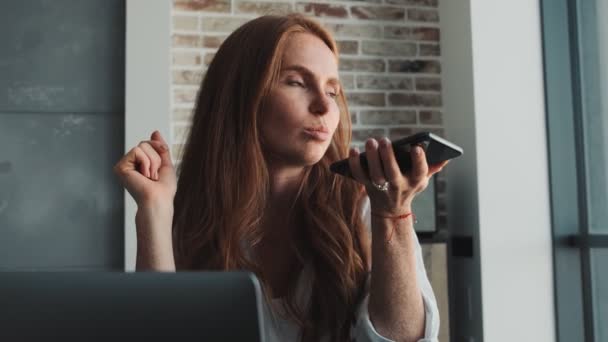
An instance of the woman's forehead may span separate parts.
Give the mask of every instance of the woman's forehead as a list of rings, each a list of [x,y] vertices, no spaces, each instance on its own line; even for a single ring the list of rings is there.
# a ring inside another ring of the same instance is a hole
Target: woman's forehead
[[[282,60],[284,68],[288,68],[295,65],[302,66],[316,74],[323,75],[327,77],[337,77],[338,69],[336,56],[326,44],[318,37],[309,33],[295,33],[288,40],[284,51]]]

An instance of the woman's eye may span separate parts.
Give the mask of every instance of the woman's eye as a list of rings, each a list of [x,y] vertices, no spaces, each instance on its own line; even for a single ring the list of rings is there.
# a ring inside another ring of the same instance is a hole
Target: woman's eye
[[[333,92],[328,92],[327,95],[334,99],[337,97],[337,93]]]
[[[295,81],[291,80],[287,82],[288,84],[288,85],[304,87],[304,84],[302,82],[298,81]]]

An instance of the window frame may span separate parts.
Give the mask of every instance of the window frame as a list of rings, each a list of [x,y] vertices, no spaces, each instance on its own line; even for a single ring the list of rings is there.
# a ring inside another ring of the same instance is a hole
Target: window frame
[[[608,234],[591,234],[589,228],[587,182],[587,173],[585,157],[584,96],[580,55],[581,51],[579,36],[579,9],[577,0],[541,0],[545,93],[550,173],[551,207],[553,242],[554,281],[556,312],[556,333],[558,341],[595,341],[591,254],[593,248],[608,248]]]

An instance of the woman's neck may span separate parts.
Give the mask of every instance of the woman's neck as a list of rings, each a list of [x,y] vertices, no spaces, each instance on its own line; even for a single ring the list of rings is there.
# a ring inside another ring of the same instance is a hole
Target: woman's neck
[[[296,256],[293,243],[294,233],[298,228],[298,222],[299,208],[295,205],[296,197],[301,181],[304,169],[270,169],[270,194],[262,223],[262,227],[264,231],[264,237],[255,250],[263,266],[268,281],[272,289],[272,298],[282,297],[286,294],[289,274],[300,269],[301,266]]]
[[[303,167],[298,168],[269,168],[270,188],[270,192],[269,203],[271,207],[277,207],[279,210],[281,206],[287,206],[292,204],[299,187],[301,183],[304,171]]]

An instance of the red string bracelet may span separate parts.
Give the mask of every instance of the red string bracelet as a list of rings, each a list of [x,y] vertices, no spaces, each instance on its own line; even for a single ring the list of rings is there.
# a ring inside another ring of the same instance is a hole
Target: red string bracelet
[[[396,216],[386,216],[378,214],[371,212],[372,216],[373,216],[386,219],[390,219],[394,221],[397,221],[402,219],[404,220],[411,216],[415,222],[416,218],[416,217],[414,213],[412,212]],[[393,225],[388,241],[386,242],[390,242],[392,238],[394,231],[395,227]]]

